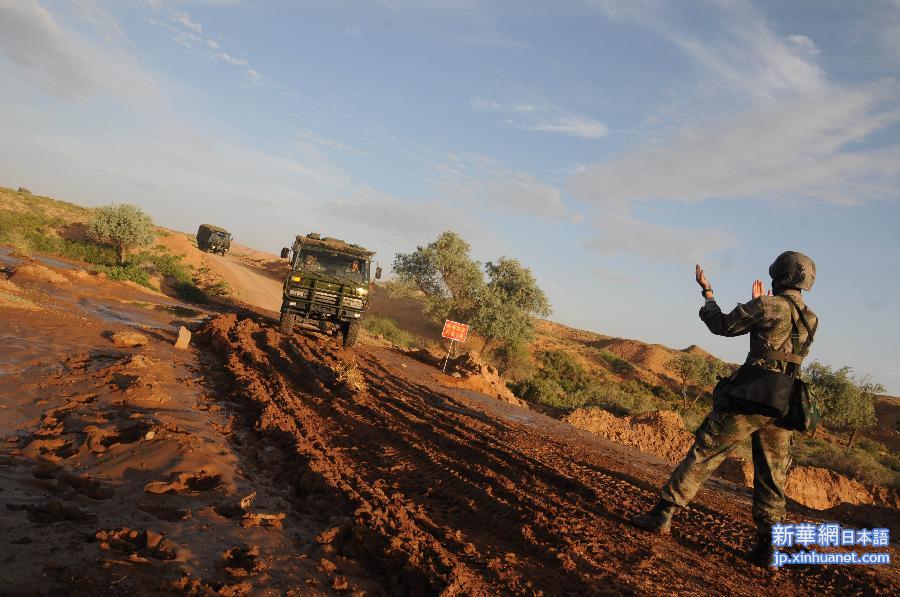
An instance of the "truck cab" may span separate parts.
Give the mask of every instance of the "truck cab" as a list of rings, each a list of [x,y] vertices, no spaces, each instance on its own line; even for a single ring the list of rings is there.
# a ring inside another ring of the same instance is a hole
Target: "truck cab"
[[[220,227],[208,224],[202,224],[198,229],[196,237],[198,248],[203,251],[224,255],[230,249],[231,235],[228,231]]]
[[[280,323],[281,332],[290,334],[297,323],[313,320],[322,329],[341,333],[344,347],[352,347],[357,341],[362,318],[368,307],[368,291],[373,278],[378,279],[381,275],[381,267],[372,268],[372,257],[374,253],[357,245],[313,233],[303,236],[298,234],[291,248],[282,249],[281,258],[290,259],[291,270],[284,281]]]

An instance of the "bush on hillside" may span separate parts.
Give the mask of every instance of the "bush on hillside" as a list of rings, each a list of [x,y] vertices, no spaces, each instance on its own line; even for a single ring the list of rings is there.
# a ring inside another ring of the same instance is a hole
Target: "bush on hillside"
[[[423,344],[420,338],[411,333],[400,328],[394,320],[387,317],[379,316],[367,316],[362,321],[363,328],[371,334],[382,337],[393,344],[404,348],[421,347]]]
[[[570,353],[563,351],[542,351],[537,354],[538,371],[529,378],[521,382],[510,384],[511,389],[518,397],[531,401],[545,404],[565,410],[594,406],[622,415],[669,408],[668,404],[654,395],[649,385],[633,381],[618,383],[602,380],[588,373],[584,368]]]
[[[116,250],[119,265],[124,265],[128,251],[133,248],[150,245],[155,238],[155,228],[151,218],[134,205],[120,204],[101,207],[96,209],[88,225],[88,231],[90,236],[99,243],[107,244]]]
[[[858,445],[850,447],[839,446],[819,438],[806,437],[795,446],[794,460],[797,465],[801,465],[825,468],[865,483],[900,489],[900,472],[891,466],[897,467],[896,457],[890,459],[891,454],[883,444],[869,440],[865,448]],[[878,446],[884,449],[887,459],[878,450]]]

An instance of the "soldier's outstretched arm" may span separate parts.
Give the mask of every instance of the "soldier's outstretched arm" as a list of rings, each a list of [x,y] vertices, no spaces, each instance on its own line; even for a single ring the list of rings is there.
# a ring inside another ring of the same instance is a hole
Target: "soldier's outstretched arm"
[[[699,314],[701,319],[713,334],[729,337],[739,336],[747,333],[763,319],[761,300],[757,298],[746,303],[737,305],[730,313],[724,314],[714,299],[709,299],[700,310]]]

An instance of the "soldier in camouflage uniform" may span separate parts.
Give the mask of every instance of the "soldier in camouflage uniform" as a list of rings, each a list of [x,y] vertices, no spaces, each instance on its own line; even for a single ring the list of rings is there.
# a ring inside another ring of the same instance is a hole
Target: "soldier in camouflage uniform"
[[[663,533],[668,533],[675,509],[690,502],[707,478],[742,439],[751,438],[754,472],[753,501],[753,519],[757,526],[756,542],[749,555],[753,561],[765,565],[771,559],[771,525],[782,521],[785,515],[784,486],[791,460],[792,431],[779,427],[776,419],[762,415],[742,414],[731,409],[726,397],[716,395],[712,410],[697,430],[692,448],[661,490],[659,502],[650,512],[634,517],[632,522],[638,527]],[[789,251],[779,256],[769,268],[774,295],[764,293],[762,281],[757,280],[753,286],[753,301],[738,305],[731,313],[723,314],[713,297],[713,292],[701,268],[697,265],[696,276],[706,302],[700,311],[700,317],[712,333],[729,337],[749,334],[751,350],[746,363],[783,373],[790,373],[794,365],[782,360],[757,357],[767,351],[792,352],[792,305],[786,298],[792,299],[803,312],[814,336],[818,318],[806,307],[800,290],[811,290],[815,277],[815,266],[811,259],[800,253]],[[808,332],[804,326],[798,324],[799,342],[808,349]]]

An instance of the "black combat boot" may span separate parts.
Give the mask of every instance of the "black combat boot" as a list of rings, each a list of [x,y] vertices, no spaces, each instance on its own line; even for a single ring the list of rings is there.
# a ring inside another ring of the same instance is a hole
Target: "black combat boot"
[[[772,565],[773,557],[772,535],[770,527],[762,527],[757,529],[753,546],[746,553],[746,557],[751,563],[760,567],[768,567]]]
[[[670,532],[671,520],[677,506],[675,503],[660,498],[658,503],[649,512],[632,517],[631,521],[633,525],[639,528],[663,534],[667,534]]]

